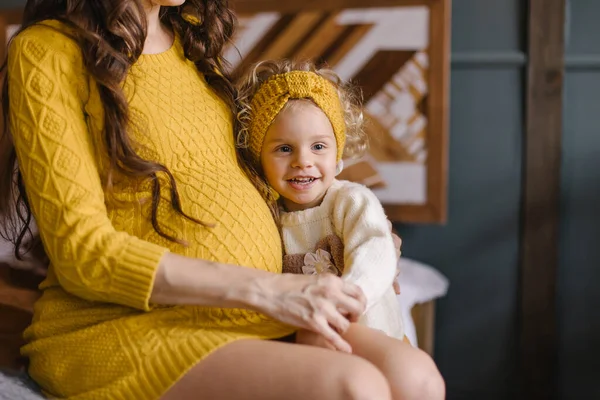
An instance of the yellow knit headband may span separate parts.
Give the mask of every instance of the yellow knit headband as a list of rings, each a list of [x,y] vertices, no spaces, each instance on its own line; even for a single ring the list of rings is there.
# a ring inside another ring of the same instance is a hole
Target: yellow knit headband
[[[337,161],[341,160],[345,143],[346,128],[343,111],[337,90],[331,82],[313,72],[303,71],[294,71],[273,76],[264,82],[253,97],[250,104],[252,112],[249,129],[249,148],[256,161],[260,161],[260,155],[267,130],[277,116],[290,99],[312,99],[317,106],[325,113],[332,125],[337,145]]]

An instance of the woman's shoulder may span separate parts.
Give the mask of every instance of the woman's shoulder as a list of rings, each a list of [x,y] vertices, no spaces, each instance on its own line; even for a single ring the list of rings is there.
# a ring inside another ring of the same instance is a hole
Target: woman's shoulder
[[[74,37],[72,28],[61,22],[56,20],[45,20],[32,25],[19,33],[11,40],[9,51],[9,56],[18,52],[31,57],[40,61],[49,53],[60,54],[68,58],[72,59],[81,57],[81,49]]]

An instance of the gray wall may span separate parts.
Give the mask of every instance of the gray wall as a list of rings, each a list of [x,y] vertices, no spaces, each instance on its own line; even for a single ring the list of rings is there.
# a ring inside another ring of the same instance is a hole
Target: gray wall
[[[436,359],[447,381],[449,399],[513,399],[517,390],[517,312],[519,203],[521,179],[521,144],[523,109],[523,69],[525,38],[525,0],[453,0],[453,18],[449,201],[449,223],[445,226],[405,226],[400,228],[404,239],[404,255],[435,265],[451,279],[449,296],[439,302],[437,321]],[[600,6],[598,0],[571,0],[568,7],[567,62],[564,103],[564,119],[559,278],[558,285],[559,365],[559,399],[600,398],[600,385],[596,382],[600,369],[600,270],[600,216],[598,212],[600,201],[600,123],[600,26],[597,22]]]
[[[600,159],[600,27],[597,18],[600,14],[600,2],[596,0],[570,0],[570,19],[568,23],[565,93],[564,98],[563,146],[560,263],[558,287],[558,316],[560,340],[560,380],[562,399],[591,398],[600,398],[600,386],[597,379],[600,374]]]

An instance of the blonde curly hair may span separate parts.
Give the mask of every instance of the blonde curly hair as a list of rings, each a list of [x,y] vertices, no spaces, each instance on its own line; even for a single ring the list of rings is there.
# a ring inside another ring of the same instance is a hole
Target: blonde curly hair
[[[249,128],[252,115],[251,100],[264,82],[273,76],[288,73],[294,71],[301,71],[312,72],[332,83],[337,91],[343,110],[343,114],[346,131],[346,142],[343,153],[344,158],[360,157],[368,149],[368,139],[364,129],[364,116],[361,102],[362,98],[361,94],[353,84],[344,81],[332,70],[324,68],[317,68],[311,61],[298,62],[290,60],[283,60],[277,61],[269,60],[256,63],[246,75],[242,77],[237,86],[238,92],[237,101],[238,105],[236,141],[239,148],[247,149],[249,144]],[[282,111],[291,106],[294,102],[287,102]]]

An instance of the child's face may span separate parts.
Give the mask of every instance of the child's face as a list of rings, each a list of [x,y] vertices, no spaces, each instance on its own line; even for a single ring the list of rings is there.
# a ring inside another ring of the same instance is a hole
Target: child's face
[[[308,209],[319,205],[335,177],[337,152],[336,141],[331,123],[322,110],[308,100],[295,100],[279,114],[267,131],[261,153],[261,164],[268,182],[282,196],[285,207],[289,211],[295,211]]]

